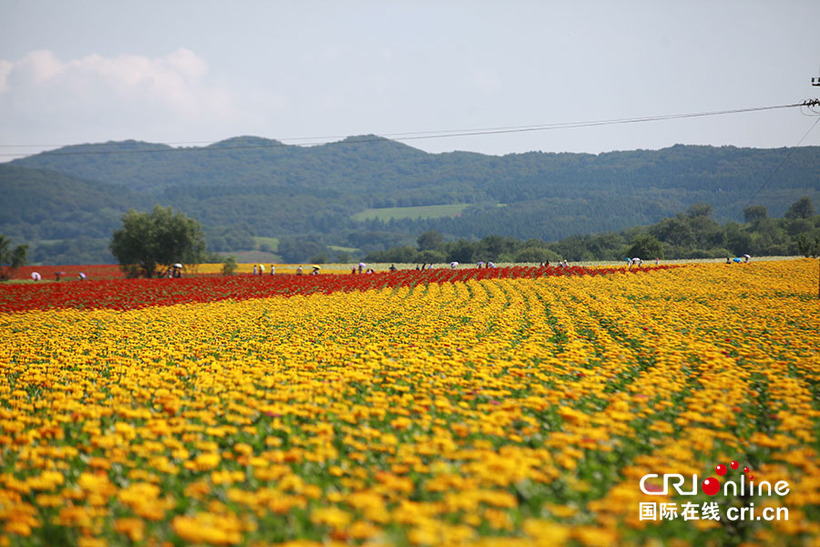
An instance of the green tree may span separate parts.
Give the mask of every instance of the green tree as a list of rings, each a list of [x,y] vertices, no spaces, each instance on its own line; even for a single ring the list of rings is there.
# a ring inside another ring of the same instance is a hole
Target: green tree
[[[595,258],[589,248],[588,245],[590,238],[586,236],[574,235],[566,238],[556,243],[553,248],[557,254],[567,260],[574,262],[592,260]]]
[[[502,254],[512,254],[516,252],[520,246],[521,242],[511,237],[506,237],[495,235],[491,235],[483,238],[478,244],[475,252],[476,258],[491,261],[498,261]]]
[[[222,269],[222,276],[229,276],[234,274],[238,267],[235,256],[231,255],[226,258],[223,264]]]
[[[311,237],[302,236],[294,237],[283,237],[279,239],[278,253],[282,258],[285,263],[296,264],[302,262],[314,262],[313,258],[323,254],[325,255],[325,261],[327,261],[327,247],[321,242]]]
[[[680,214],[673,218],[665,218],[649,228],[650,234],[659,240],[673,246],[680,247],[693,247],[696,243],[696,237],[690,221],[699,217],[685,217]]]
[[[789,219],[793,219],[797,218],[806,219],[814,215],[815,211],[812,201],[809,196],[804,196],[792,204],[785,214],[785,218]]]
[[[812,257],[817,257],[820,253],[820,235],[813,238],[805,234],[800,234],[796,239],[797,248],[800,254],[807,258]]]
[[[789,238],[787,232],[780,228],[779,224],[776,219],[765,219],[754,223],[750,232],[751,240],[751,246],[747,253],[758,256],[771,256],[784,255],[788,253]]]
[[[417,248],[419,251],[432,250],[441,250],[444,245],[444,236],[435,230],[428,230],[417,237]]]
[[[651,235],[638,235],[633,241],[632,245],[627,252],[629,257],[638,257],[650,259],[653,258],[664,258],[663,249],[663,245],[658,239]]]
[[[335,262],[345,264],[343,263],[348,263],[353,261],[353,256],[350,252],[346,251],[338,251],[335,258]]]
[[[530,246],[522,249],[515,254],[514,258],[514,262],[535,263],[542,263],[548,261],[556,262],[561,258],[556,253],[545,247],[540,247]]]
[[[14,271],[27,263],[27,255],[28,245],[19,245],[11,250],[11,240],[0,234],[0,280],[9,280]]]
[[[122,217],[122,227],[114,232],[109,248],[128,276],[137,276],[154,277],[159,266],[169,266],[175,263],[196,264],[201,262],[204,255],[206,246],[202,227],[197,221],[181,212],[174,213],[171,207],[164,208],[156,205],[151,213],[131,210]]]
[[[768,208],[759,204],[754,206],[750,206],[745,208],[743,212],[745,221],[748,223],[756,223],[769,218]]]
[[[325,252],[320,252],[308,258],[308,262],[315,264],[324,264],[328,262],[329,258]]]
[[[454,261],[466,264],[472,262],[475,251],[476,245],[463,238],[449,244],[447,250],[447,261]]]
[[[707,203],[696,203],[689,207],[686,213],[690,218],[694,218],[702,216],[706,217],[710,217],[713,211],[712,205]]]
[[[726,246],[731,253],[737,256],[750,252],[752,244],[752,237],[747,229],[742,225],[736,222],[731,221],[726,223]]]
[[[433,264],[438,263],[442,263],[446,261],[446,255],[443,251],[430,250],[426,250],[418,253],[417,257],[417,261],[427,264],[428,263]]]

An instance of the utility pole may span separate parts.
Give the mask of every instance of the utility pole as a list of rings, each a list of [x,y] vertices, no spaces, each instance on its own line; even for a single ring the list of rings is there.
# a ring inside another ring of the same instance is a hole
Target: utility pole
[[[817,113],[818,112],[811,107],[817,107],[819,103],[820,105],[820,100],[814,99],[806,102],[808,107],[810,111]],[[818,258],[818,300],[820,300],[820,255]],[[815,87],[820,87],[820,77],[812,77],[811,81],[811,85]]]
[[[818,300],[820,300],[820,255],[818,258]],[[809,111],[817,112],[810,107],[817,106],[820,100],[816,99],[808,101],[809,105]],[[820,87],[820,77],[812,77],[811,85],[815,87]]]

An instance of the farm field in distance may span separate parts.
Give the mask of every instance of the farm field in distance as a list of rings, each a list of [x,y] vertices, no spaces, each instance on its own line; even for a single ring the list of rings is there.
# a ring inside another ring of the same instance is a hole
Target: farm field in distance
[[[452,217],[457,216],[472,204],[447,204],[443,205],[433,205],[401,207],[372,208],[353,215],[352,218],[356,221],[363,221],[376,219],[384,221],[406,219]]]
[[[820,542],[820,329],[817,260],[795,259],[744,264],[695,263],[645,267],[449,269],[312,276],[201,276],[180,279],[130,280],[100,276],[84,281],[0,284],[0,545],[267,544],[316,545],[608,545],[617,544],[812,545]]]

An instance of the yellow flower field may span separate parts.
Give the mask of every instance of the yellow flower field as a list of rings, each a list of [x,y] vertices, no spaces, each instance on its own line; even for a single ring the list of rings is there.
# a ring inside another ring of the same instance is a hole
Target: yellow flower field
[[[817,262],[809,259],[739,265],[696,265],[636,275],[497,279],[375,290],[145,308],[131,311],[93,310],[32,311],[0,314],[0,545],[218,545],[307,544],[486,545],[627,544],[820,544],[820,312]],[[647,495],[640,486],[645,474],[676,474],[715,478],[715,466],[737,460],[759,482],[788,481],[787,495]],[[642,503],[676,504],[680,512],[691,499],[706,514],[706,504],[718,502],[721,518],[643,518]],[[787,508],[787,519],[773,520],[758,517],[769,506]],[[752,503],[757,517],[731,520],[728,514]]]

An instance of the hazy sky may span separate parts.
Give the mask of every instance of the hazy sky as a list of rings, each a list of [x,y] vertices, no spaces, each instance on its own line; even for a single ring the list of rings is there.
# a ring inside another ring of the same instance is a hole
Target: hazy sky
[[[582,152],[663,148],[677,143],[767,147],[820,145],[820,123],[799,108],[645,122],[569,127],[560,125],[787,105],[820,96],[820,87],[811,87],[811,78],[820,76],[820,0],[481,1],[415,0],[254,1],[160,0],[0,0],[0,161],[61,145],[131,139],[194,146],[241,135],[254,135],[299,144],[339,140],[349,135],[375,134],[393,138],[438,136],[403,141],[430,152],[465,150],[496,154],[536,150]],[[453,132],[526,126],[554,126],[543,130],[454,137]]]

